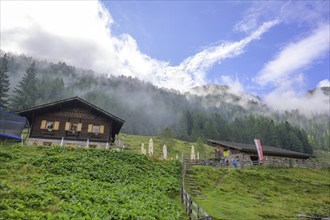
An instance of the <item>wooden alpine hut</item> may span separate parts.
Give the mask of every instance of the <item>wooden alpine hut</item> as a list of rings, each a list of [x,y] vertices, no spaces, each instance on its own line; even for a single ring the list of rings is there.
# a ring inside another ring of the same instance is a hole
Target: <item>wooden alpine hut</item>
[[[213,148],[214,146],[215,158],[219,160],[228,160],[230,161],[235,159],[241,162],[248,162],[257,163],[259,159],[257,150],[255,144],[248,144],[229,142],[228,141],[214,140],[209,139],[208,142]],[[274,162],[279,163],[306,163],[313,155],[303,153],[275,147],[263,145],[262,149],[265,160],[266,161]]]
[[[120,131],[124,123],[124,120],[78,97],[74,97],[38,106],[18,112],[18,114],[27,118],[31,126],[30,138],[28,144],[31,145],[53,145],[72,145],[92,147],[104,147],[114,141],[115,137]]]

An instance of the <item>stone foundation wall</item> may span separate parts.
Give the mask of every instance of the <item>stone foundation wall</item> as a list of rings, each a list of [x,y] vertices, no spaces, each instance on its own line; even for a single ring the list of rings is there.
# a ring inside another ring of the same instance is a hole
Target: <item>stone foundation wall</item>
[[[34,138],[30,138],[27,145],[32,146],[44,145],[49,146],[61,146],[61,143],[63,147],[64,146],[70,146],[89,147],[107,148],[111,147],[109,143],[97,142],[93,142],[83,141],[65,140],[64,138],[63,143],[62,142],[62,140],[56,139],[48,139]]]
[[[264,159],[263,163],[271,164],[276,165],[276,164],[280,165],[291,166],[295,166],[299,164],[300,165],[308,162],[310,160],[308,159],[292,158],[288,157],[272,156],[270,156],[264,155]],[[250,156],[258,156],[256,155],[249,154],[243,153],[239,153],[235,154],[231,154],[230,156],[226,157],[223,158],[223,162],[221,163],[225,163],[227,159],[230,162],[228,163],[232,163],[235,158],[237,162],[237,164],[241,164],[246,166],[249,165],[253,165],[253,161],[251,160]]]

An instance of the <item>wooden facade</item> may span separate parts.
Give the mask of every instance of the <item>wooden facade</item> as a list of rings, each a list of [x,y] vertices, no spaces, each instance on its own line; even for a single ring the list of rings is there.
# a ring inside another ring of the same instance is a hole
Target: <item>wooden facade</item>
[[[258,162],[258,155],[255,144],[248,144],[236,143],[224,141],[212,140],[207,141],[213,146],[215,151],[215,158],[219,160],[227,160],[231,161],[235,159],[242,162]],[[299,163],[304,162],[314,156],[307,154],[293,151],[274,147],[268,146],[262,146],[264,158],[264,160],[279,162],[286,162]]]
[[[26,117],[31,125],[30,139],[34,141],[42,140],[43,143],[47,142],[52,143],[59,143],[58,140],[70,141],[70,143],[79,143],[87,141],[91,143],[108,143],[113,142],[115,137],[119,132],[125,121],[105,111],[78,97],[75,97],[39,106],[19,112],[19,114]]]

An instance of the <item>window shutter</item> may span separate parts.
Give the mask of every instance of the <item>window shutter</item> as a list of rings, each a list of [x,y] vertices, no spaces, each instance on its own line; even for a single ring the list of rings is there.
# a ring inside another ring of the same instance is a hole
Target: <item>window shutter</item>
[[[55,120],[53,130],[59,130],[59,126],[60,122],[56,121]]]
[[[46,129],[46,125],[47,121],[46,120],[42,120],[41,123],[40,129]]]
[[[88,133],[92,133],[93,131],[93,124],[88,124]]]
[[[70,131],[70,127],[71,123],[70,122],[66,122],[65,125],[65,131]]]
[[[100,125],[99,129],[99,133],[102,134],[104,134],[104,125]]]
[[[77,132],[81,132],[82,128],[82,123],[78,123],[77,126]]]

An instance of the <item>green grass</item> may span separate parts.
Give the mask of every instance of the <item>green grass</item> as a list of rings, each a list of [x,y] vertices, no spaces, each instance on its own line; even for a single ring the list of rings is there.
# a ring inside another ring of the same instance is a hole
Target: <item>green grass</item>
[[[135,152],[118,152],[113,150],[99,149],[89,149],[69,147],[21,147],[20,144],[15,145],[0,143],[0,219],[185,219],[179,199],[180,187],[180,163],[176,160],[162,161],[150,159],[143,155]]]
[[[37,219],[41,218],[60,219],[140,219],[184,219],[183,209],[179,201],[180,183],[180,164],[175,160],[162,161],[155,158],[161,158],[163,140],[159,137],[141,136],[121,134],[125,139],[125,145],[131,150],[122,152],[103,149],[89,149],[70,147],[23,147],[19,144],[6,144],[0,143],[0,219]],[[330,174],[328,169],[279,168],[261,167],[253,167],[242,170],[233,169],[229,170],[211,167],[195,166],[186,175],[193,180],[195,193],[186,185],[193,195],[196,202],[208,213],[218,219],[297,219],[297,213],[311,214],[315,213],[330,217]],[[190,154],[191,146],[196,144],[173,139],[172,146],[168,146],[169,157],[174,157],[183,153],[186,157]],[[150,137],[154,142],[154,158],[149,158],[139,153],[143,142],[147,149]],[[205,158],[213,157],[213,148],[205,144]],[[323,157],[328,157],[322,153]]]
[[[163,146],[162,143],[163,143],[161,137],[155,136],[144,136],[132,135],[122,134],[118,137],[124,137],[125,142],[125,146],[129,146],[127,147],[132,150],[137,152],[141,152],[141,144],[144,143],[145,148],[148,149],[149,141],[151,137],[153,139],[154,153],[154,157],[157,158],[161,158]],[[188,142],[175,139],[172,139],[173,146],[167,146],[168,156],[169,158],[173,157],[174,158],[178,155],[180,159],[182,152],[187,159],[191,152],[191,146],[194,145],[195,149],[195,153],[197,154],[198,149],[196,149],[196,143],[192,142]],[[209,158],[213,158],[214,156],[214,148],[208,145],[204,144],[204,153],[200,152],[200,158],[202,159]]]
[[[329,169],[280,168],[260,167],[252,167],[241,170],[236,169],[232,169],[227,173],[226,169],[219,168],[195,166],[188,175],[194,182],[195,186],[199,191],[194,198],[199,205],[209,214],[213,216],[217,219],[298,219],[297,215],[301,213],[310,214],[316,213],[325,216],[330,216],[330,176]],[[218,182],[222,179],[221,183]]]
[[[330,163],[330,151],[319,150],[315,150],[314,152],[315,158],[312,158],[312,161],[326,163]]]

